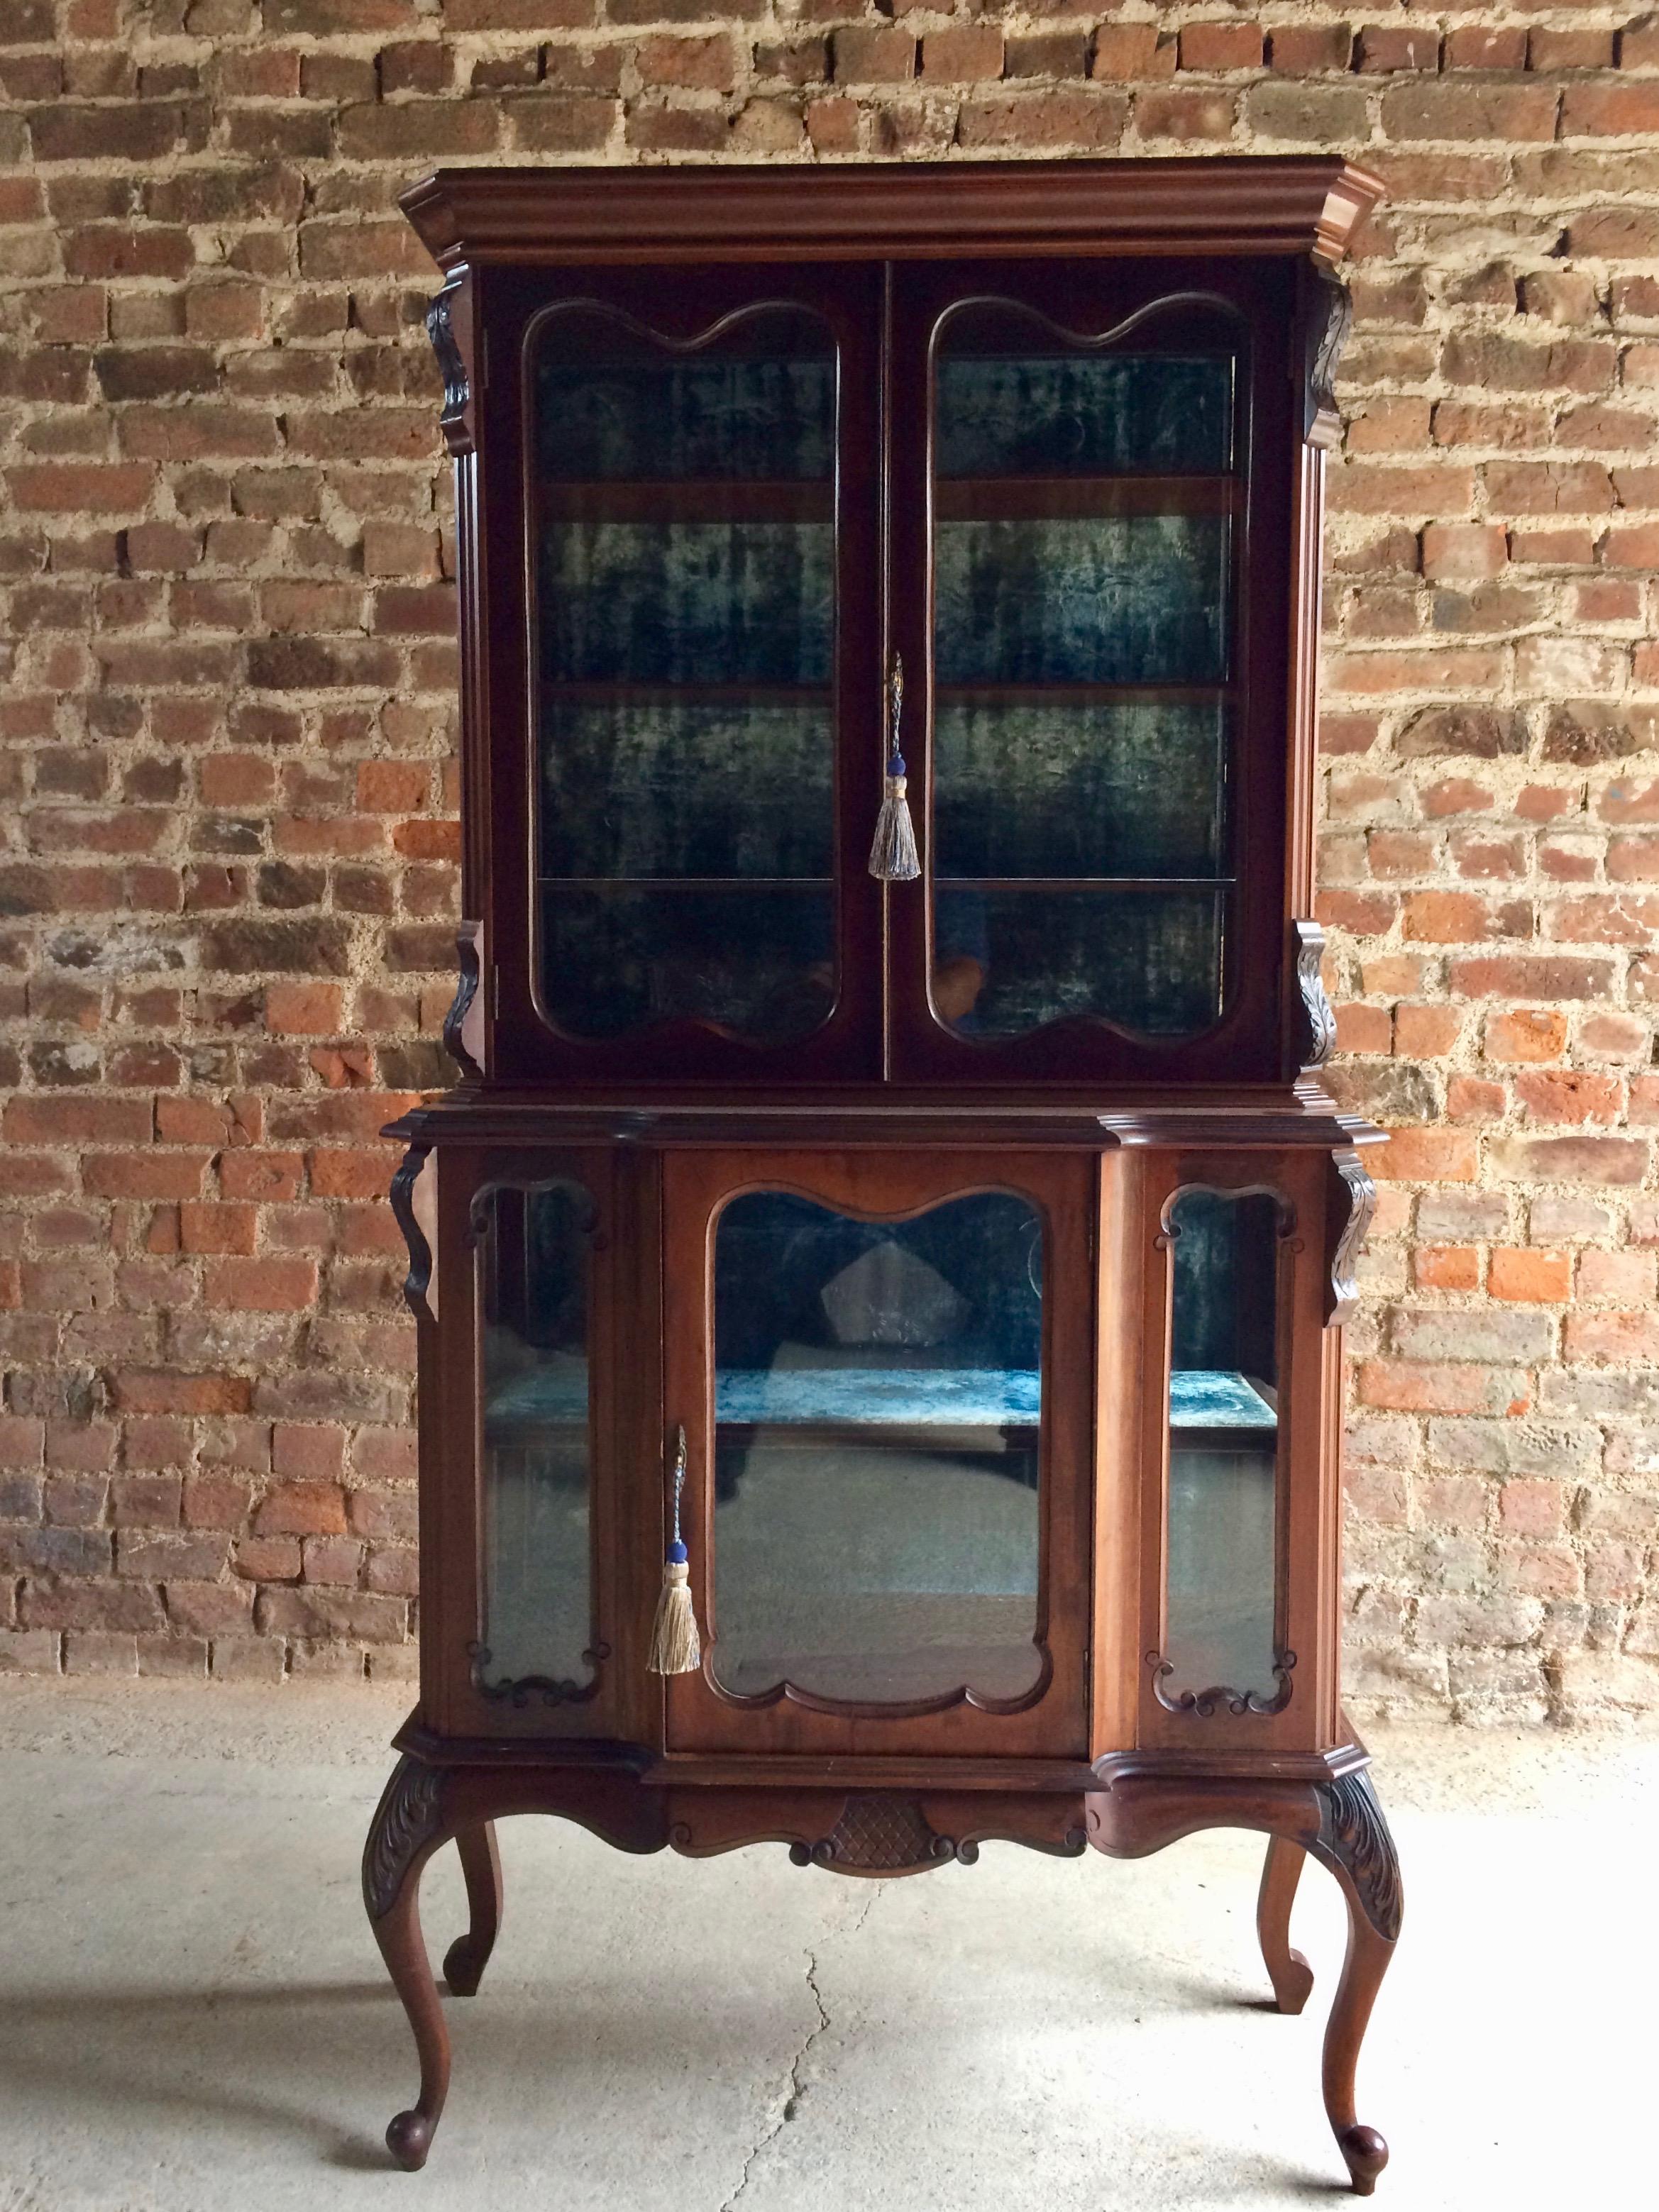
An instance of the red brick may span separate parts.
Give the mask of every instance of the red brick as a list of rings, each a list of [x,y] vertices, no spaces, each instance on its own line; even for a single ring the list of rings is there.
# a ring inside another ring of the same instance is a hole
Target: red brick
[[[912,77],[915,70],[916,40],[911,33],[896,26],[849,27],[837,30],[832,37],[833,71],[836,82],[866,84],[902,82]]]
[[[1583,1070],[1528,1069],[1514,1079],[1515,1095],[1534,1121],[1612,1126],[1623,1118],[1625,1088],[1622,1079],[1600,1073]]]
[[[1303,75],[1347,70],[1352,50],[1352,35],[1346,23],[1324,25],[1288,25],[1274,27],[1268,33],[1267,58],[1273,71],[1290,75]]]
[[[1568,1029],[1566,1016],[1555,1011],[1517,1008],[1488,1017],[1485,1035],[1485,1048],[1488,1058],[1506,1062],[1533,1062],[1558,1059],[1565,1048]]]
[[[1571,1295],[1571,1262],[1566,1253],[1498,1247],[1491,1253],[1488,1271],[1488,1288],[1492,1297],[1510,1302],[1564,1303]]]
[[[1480,1277],[1480,1255],[1475,1248],[1468,1246],[1420,1246],[1413,1255],[1413,1280],[1420,1288],[1463,1291],[1478,1289]]]
[[[1478,1148],[1476,1139],[1464,1133],[1428,1127],[1396,1129],[1391,1133],[1389,1145],[1367,1155],[1367,1164],[1375,1177],[1391,1181],[1464,1182],[1474,1180],[1478,1169]]]
[[[1514,1380],[1504,1370],[1463,1364],[1395,1362],[1370,1359],[1360,1363],[1357,1380],[1359,1402],[1373,1407],[1410,1412],[1449,1413],[1524,1410],[1524,1399],[1514,1395]]]
[[[1419,25],[1366,26],[1358,33],[1358,69],[1364,73],[1436,70],[1439,56],[1439,33],[1433,27]]]
[[[1447,70],[1498,70],[1517,72],[1525,67],[1527,54],[1527,32],[1522,28],[1506,28],[1466,26],[1451,29],[1445,37],[1444,65]]]
[[[336,1483],[295,1481],[274,1486],[261,1501],[253,1515],[253,1531],[257,1536],[306,1536],[342,1534],[346,1532],[345,1493]]]
[[[185,1201],[179,1209],[180,1248],[186,1252],[250,1255],[254,1250],[257,1220],[254,1209],[249,1206]]]
[[[1335,1010],[1337,1021],[1337,1049],[1343,1053],[1386,1054],[1393,1048],[1393,1020],[1387,1008],[1352,1002],[1339,1006]]]
[[[1622,1364],[1638,1363],[1650,1367],[1659,1361],[1659,1315],[1649,1308],[1628,1312],[1579,1311],[1568,1314],[1564,1332],[1563,1355],[1567,1361],[1612,1361]]]
[[[1249,21],[1212,21],[1183,25],[1179,33],[1179,65],[1182,70],[1216,72],[1256,69],[1262,64],[1263,34],[1261,24]]]
[[[945,84],[991,81],[1002,76],[1004,62],[1004,40],[1002,30],[992,23],[957,26],[926,33],[921,43],[921,76],[924,79]]]
[[[1395,1007],[1394,1050],[1401,1057],[1420,1059],[1442,1057],[1454,1049],[1462,1029],[1462,1018],[1456,1008],[1442,1005],[1401,1004]]]
[[[197,1197],[201,1194],[208,1163],[205,1156],[159,1150],[115,1155],[90,1153],[82,1161],[82,1185],[88,1194],[102,1197],[174,1200]]]
[[[1161,36],[1154,24],[1103,24],[1097,33],[1089,73],[1093,79],[1113,82],[1172,76],[1177,64],[1176,38]]]
[[[265,994],[265,1026],[275,1035],[337,1035],[342,1025],[342,992],[339,984],[307,982],[270,985]]]
[[[302,1310],[315,1304],[318,1294],[318,1267],[314,1260],[298,1258],[227,1258],[209,1260],[204,1272],[204,1297],[210,1304],[222,1305],[234,1310],[276,1311]]]

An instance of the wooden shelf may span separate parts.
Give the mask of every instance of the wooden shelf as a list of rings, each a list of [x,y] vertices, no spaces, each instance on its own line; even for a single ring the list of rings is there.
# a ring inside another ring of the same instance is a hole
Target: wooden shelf
[[[835,483],[830,478],[795,481],[747,481],[739,479],[585,480],[566,482],[544,480],[538,487],[541,512],[544,520],[633,523],[806,523],[832,526],[835,519]]]
[[[973,877],[935,873],[933,879],[937,890],[1068,892],[1072,891],[1129,892],[1223,892],[1235,887],[1235,877],[1085,876],[1061,877]]]
[[[545,700],[578,704],[726,704],[811,708],[827,711],[833,704],[833,686],[697,682],[636,683],[620,679],[614,681],[543,681],[538,688]]]
[[[938,874],[933,878],[936,890],[1006,892],[1224,892],[1235,887],[1236,877],[1164,876],[975,877]],[[534,879],[539,887],[601,891],[628,890],[748,892],[757,890],[834,889],[837,878],[830,876],[577,876],[538,874]]]
[[[1041,520],[1133,515],[1235,514],[1242,506],[1242,479],[1234,475],[1124,475],[1112,476],[937,477],[932,489],[935,517],[943,520]],[[545,520],[638,523],[803,523],[833,526],[836,508],[835,483],[827,478],[798,481],[703,479],[542,481],[537,488],[540,509]]]
[[[1236,690],[1231,683],[1189,684],[1169,682],[1031,683],[939,682],[934,686],[935,704],[959,706],[1097,706],[1118,701],[1183,704],[1229,703]]]
[[[538,874],[534,880],[543,889],[556,887],[598,891],[627,890],[750,892],[755,890],[833,890],[836,879],[832,876],[791,877],[738,875],[704,877],[680,876],[615,876],[586,877]]]
[[[955,477],[935,478],[933,488],[933,514],[938,520],[1035,520],[1098,518],[1118,515],[1232,514],[1242,507],[1242,480],[1234,475],[1124,475],[1109,476]]]

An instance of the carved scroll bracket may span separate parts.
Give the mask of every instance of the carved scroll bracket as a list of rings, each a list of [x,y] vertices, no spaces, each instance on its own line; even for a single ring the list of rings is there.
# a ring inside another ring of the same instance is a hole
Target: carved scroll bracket
[[[1335,1017],[1324,988],[1322,968],[1325,943],[1323,929],[1315,921],[1297,918],[1291,923],[1291,957],[1297,993],[1291,1009],[1294,1025],[1294,1057],[1304,1072],[1322,1066],[1334,1048],[1336,1038]]]
[[[1322,1811],[1320,1844],[1323,1855],[1342,1869],[1352,1883],[1361,1907],[1377,1934],[1391,1942],[1398,1938],[1403,1918],[1403,1898],[1398,1863],[1393,1839],[1368,1772],[1364,1768],[1341,1776],[1318,1789]]]
[[[447,450],[455,459],[474,453],[476,443],[471,412],[472,392],[465,349],[471,332],[471,295],[467,272],[464,269],[451,276],[441,291],[429,302],[425,325],[440,369],[444,386],[441,421]]]
[[[403,1288],[405,1301],[416,1317],[437,1318],[438,1294],[436,1261],[436,1155],[428,1148],[411,1145],[392,1180],[389,1197],[393,1215],[404,1237],[410,1264]]]
[[[1306,442],[1326,451],[1337,447],[1341,436],[1341,419],[1336,405],[1334,386],[1339,361],[1352,325],[1352,301],[1346,286],[1324,264],[1310,260],[1305,268],[1303,301],[1303,338],[1304,435]]]
[[[1358,1152],[1346,1147],[1330,1155],[1332,1185],[1328,1211],[1330,1252],[1325,1312],[1327,1324],[1344,1322],[1352,1316],[1358,1304],[1357,1261],[1376,1204],[1376,1188]]]
[[[366,1844],[362,1867],[363,1899],[371,1920],[380,1920],[390,1911],[414,1862],[443,1832],[441,1808],[446,1771],[406,1754],[400,1759],[381,1799]]]
[[[483,959],[483,924],[477,920],[464,920],[457,930],[457,980],[454,997],[445,1018],[441,1031],[443,1045],[466,1076],[482,1076],[483,1005],[480,994]]]

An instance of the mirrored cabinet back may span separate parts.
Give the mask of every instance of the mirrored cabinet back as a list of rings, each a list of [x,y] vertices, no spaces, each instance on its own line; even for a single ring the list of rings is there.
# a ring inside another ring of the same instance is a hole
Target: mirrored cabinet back
[[[1341,1885],[1351,1936],[1327,2031],[1324,2097],[1353,2188],[1368,2194],[1388,2153],[1352,2102],[1358,2045],[1401,1922],[1394,1847],[1339,1696],[1341,1331],[1372,1193],[1362,1156],[1379,1133],[1338,1110],[1317,1075],[1334,1037],[1310,903],[1322,483],[1347,301],[1334,266],[1380,187],[1335,158],[439,173],[403,202],[446,279],[429,311],[456,488],[464,852],[458,989],[445,1034],[462,1080],[393,1126],[420,1364],[421,1688],[364,1855],[368,1911],[416,2034],[422,2089],[387,2133],[400,2163],[423,2163],[447,2090],[449,2046],[416,1905],[426,1859],[458,1844],[471,1918],[444,1963],[453,1995],[477,1990],[501,1908],[493,1820],[520,1810],[563,1814],[629,1851],[784,1844],[799,1864],[884,1878],[974,1860],[982,1842],[1134,1856],[1204,1826],[1244,1825],[1269,1838],[1257,1923],[1277,2003],[1299,2010],[1311,1977],[1287,1939],[1291,1899],[1308,1855]]]

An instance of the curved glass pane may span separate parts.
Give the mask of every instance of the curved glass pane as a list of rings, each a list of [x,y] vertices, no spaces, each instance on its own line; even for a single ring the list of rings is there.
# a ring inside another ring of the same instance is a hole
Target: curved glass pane
[[[1237,474],[1237,364],[1231,343],[1189,308],[1145,319],[1109,347],[1066,335],[1028,308],[979,301],[951,314],[934,349],[934,702],[932,796],[935,1011],[963,1036],[1006,1038],[1070,1016],[1093,1015],[1144,1036],[1188,1037],[1213,1025],[1223,1007],[1224,944],[1232,884],[1228,819]]]
[[[837,362],[829,325],[808,309],[757,307],[690,348],[660,340],[619,313],[589,304],[555,311],[532,340],[538,768],[538,887],[540,1002],[557,1027],[579,1038],[608,1039],[668,1019],[699,1018],[761,1043],[784,1044],[820,1026],[836,1000],[834,888],[835,480]]]
[[[757,1695],[787,1681],[823,1698],[850,1702],[913,1702],[969,1688],[986,1698],[1018,1698],[1037,1683],[1042,1231],[1031,1206],[1009,1193],[983,1193],[947,1200],[911,1220],[869,1222],[785,1192],[766,1191],[734,1198],[720,1214],[715,1243],[714,1674],[730,1692]]]
[[[592,1680],[589,1409],[589,1261],[592,1201],[576,1186],[559,1184],[527,1188],[497,1187],[483,1193],[475,1205],[483,1437],[481,1498],[482,1609],[480,1678],[486,1686],[533,1676],[580,1688]]]
[[[1168,1701],[1218,1688],[1267,1703],[1276,1697],[1278,1379],[1276,1358],[1278,1204],[1271,1195],[1194,1189],[1182,1193],[1169,1213],[1173,1273],[1170,1370],[1165,1660],[1170,1668],[1159,1692]]]

